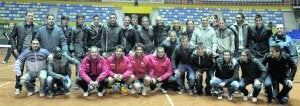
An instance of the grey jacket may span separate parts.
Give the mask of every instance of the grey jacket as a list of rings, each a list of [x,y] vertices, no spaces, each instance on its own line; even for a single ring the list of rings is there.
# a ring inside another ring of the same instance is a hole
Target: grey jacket
[[[239,35],[239,31],[238,26],[236,21],[235,23],[234,23],[230,26],[229,27],[233,32],[235,36],[235,42],[234,40],[235,44],[235,51],[238,52],[239,50],[239,38],[240,40]],[[243,44],[244,48],[247,48],[249,43],[247,42],[249,42],[248,39],[248,35],[250,28],[250,26],[249,26],[247,21],[244,21],[244,24],[242,25],[243,33],[242,31],[243,35]]]
[[[150,25],[148,29],[147,29],[143,27],[138,30],[138,32],[140,43],[142,43],[144,46],[144,52],[145,54],[149,54],[153,52],[155,48],[154,46],[154,42],[152,41],[154,41],[153,34],[153,29]]]
[[[53,48],[58,47],[62,48],[63,51],[68,52],[68,47],[66,39],[63,32],[61,28],[56,25],[53,26],[55,27],[51,30],[49,29],[47,25],[40,27],[35,37],[37,39],[40,41],[41,48],[45,48],[46,49],[51,53],[53,52]]]
[[[114,47],[118,45],[121,45],[122,43],[122,38],[120,34],[121,27],[120,26],[116,24],[115,26],[112,26],[109,22],[108,25],[105,27],[104,28],[101,39],[101,47],[103,50],[103,52],[112,52],[114,51]]]
[[[80,57],[83,58],[88,51],[87,40],[89,35],[90,37],[93,34],[91,29],[87,26],[84,24],[82,25],[78,25],[75,27],[73,27],[73,30],[71,38],[70,48],[71,52],[74,52],[76,57]]]
[[[12,32],[10,38],[11,36],[11,45],[13,50],[16,49],[17,49],[19,53],[20,53],[24,50],[27,48],[23,48],[23,44],[26,36],[26,27],[32,27],[31,31],[32,33],[32,38],[33,40],[35,33],[36,35],[36,32],[39,28],[40,26],[38,24],[34,23],[33,22],[32,26],[25,25],[25,21],[23,22],[21,22],[17,24]]]

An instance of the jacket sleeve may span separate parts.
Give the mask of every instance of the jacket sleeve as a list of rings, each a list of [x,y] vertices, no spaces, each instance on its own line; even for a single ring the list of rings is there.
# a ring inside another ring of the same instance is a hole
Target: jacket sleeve
[[[88,63],[86,58],[84,59],[83,60],[79,70],[79,76],[85,81],[89,84],[92,80],[91,79],[88,75],[87,72],[90,70],[88,64],[87,66]]]
[[[61,46],[63,51],[66,52],[70,52],[68,51],[69,49],[68,50],[67,40],[62,30],[61,30],[57,33],[59,33],[59,37],[60,43]]]
[[[239,75],[239,65],[236,60],[233,60],[233,66],[234,64],[233,68],[234,67],[232,71],[234,71],[234,72],[231,78],[225,80],[224,82],[227,84],[230,82],[231,82],[238,79]]]
[[[10,37],[12,50],[18,49],[16,48],[17,46],[16,47],[17,44],[16,43],[18,34],[18,30],[17,26],[15,27],[14,27],[13,31],[11,33]]]
[[[48,75],[53,77],[59,79],[63,76],[62,75],[55,73],[53,67],[53,61],[52,61],[48,63],[48,67],[47,68],[48,72],[47,73]]]
[[[114,74],[113,70],[111,66],[112,60],[111,58],[108,58],[106,62],[107,63],[106,66],[107,64],[107,69],[108,71],[107,72],[110,77],[114,77],[115,73]]]
[[[255,60],[254,59],[255,63],[260,71],[261,71],[261,75],[259,79],[261,83],[262,82],[263,82],[267,75],[267,71],[265,66],[260,62],[256,59]]]
[[[287,61],[290,67],[290,70],[292,70],[287,72],[289,72],[288,75],[288,79],[289,79],[293,81],[297,70],[297,65],[290,56],[287,56]]]
[[[172,54],[171,59],[172,65],[172,69],[175,71],[177,69],[176,62],[177,58],[178,60],[178,54],[179,46],[176,46],[175,49]]]
[[[197,36],[198,36],[196,31],[198,30],[196,29],[195,29],[190,40],[190,43],[189,44],[193,46],[195,46],[197,42]]]
[[[298,64],[298,55],[295,43],[295,41],[289,37],[287,38],[290,40],[289,44],[290,42],[289,47],[290,51],[290,55],[293,61],[297,64]]]
[[[70,36],[70,46],[69,44],[70,47],[69,48],[71,52],[74,52],[74,46],[76,33],[74,29],[73,29]]]
[[[126,71],[121,75],[125,78],[126,78],[132,75],[133,71],[133,68],[129,60],[127,58],[125,59],[124,59],[126,66]]]
[[[168,65],[167,68],[167,72],[160,76],[161,79],[164,80],[171,76],[173,73],[170,60],[168,58],[166,61]]]
[[[70,63],[71,62],[73,64],[75,64],[76,70],[76,72],[79,72],[79,69],[81,64],[77,59],[72,57],[67,54],[69,53],[64,52],[63,56],[64,54]]]
[[[103,52],[106,52],[106,48],[107,50],[106,45],[106,27],[104,27],[102,31],[101,42],[101,47]]]
[[[107,62],[103,59],[105,58],[100,59],[103,60],[97,64],[100,64],[97,66],[100,66],[96,68],[102,68],[98,70],[102,70],[101,74],[98,76],[96,80],[99,82],[103,81],[108,75],[107,71],[108,72],[107,66],[106,63]],[[100,67],[101,65],[102,63],[102,67]]]

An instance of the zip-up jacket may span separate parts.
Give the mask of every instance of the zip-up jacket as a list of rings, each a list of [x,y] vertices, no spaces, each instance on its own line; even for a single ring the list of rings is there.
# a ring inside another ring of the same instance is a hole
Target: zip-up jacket
[[[166,37],[167,39],[168,33],[169,29],[170,31],[170,26],[162,24],[163,25],[159,26],[157,24],[153,26],[153,30],[154,42],[154,46],[157,47],[161,44],[162,41],[163,43],[163,39],[164,41]]]
[[[108,73],[110,77],[114,77],[115,74],[120,74],[124,77],[122,78],[127,78],[131,76],[133,73],[133,69],[129,59],[125,56],[123,55],[120,59],[116,58],[115,54],[112,54],[107,60],[108,69]]]
[[[144,53],[147,54],[151,54],[155,48],[154,44],[154,40],[153,29],[150,25],[148,29],[147,29],[143,27],[139,29],[138,28],[138,32],[140,43],[142,43],[144,46]]]
[[[189,48],[185,48],[185,49],[180,46],[182,45],[177,45],[174,50],[172,56],[171,60],[172,62],[172,68],[173,70],[177,69],[178,65],[177,63],[182,64],[191,65],[191,56],[193,52],[194,48],[193,48],[189,46],[187,47]]]
[[[107,77],[108,73],[107,73],[108,71],[106,63],[105,58],[101,56],[98,54],[96,57],[96,59],[92,59],[90,54],[88,55],[82,60],[82,64],[81,64],[79,72],[79,76],[85,81],[88,83],[90,83],[92,81],[91,77],[97,77],[96,81],[100,82],[104,80]]]
[[[238,72],[239,70],[239,65],[236,59],[232,57],[232,59],[231,57],[228,63],[226,63],[223,58],[224,57],[219,57],[214,64],[210,72],[210,75],[224,80],[226,84],[227,84],[235,80],[238,80],[239,76]],[[215,75],[214,73],[215,71]]]
[[[157,56],[153,55],[149,55],[151,67],[150,73],[149,74],[151,78],[162,78],[160,79],[164,80],[170,77],[173,73],[170,59],[166,56],[165,56],[161,59],[160,60]]]
[[[140,42],[139,39],[139,37],[136,30],[130,25],[129,25],[128,29],[124,29],[124,28],[121,29],[119,35],[120,33],[120,36],[124,39],[122,39],[123,41],[122,42],[125,48],[125,54],[127,55],[132,48],[133,48],[135,44]]]
[[[133,68],[133,73],[135,76],[135,77],[139,79],[139,78],[143,78],[144,76],[149,74],[150,66],[151,68],[149,61],[150,63],[149,56],[142,54],[143,55],[139,58],[134,55],[129,56],[129,58]]]
[[[241,67],[242,72],[242,76],[240,77],[242,78],[249,81],[253,81],[255,79],[259,78],[260,82],[263,82],[267,74],[267,72],[266,68],[258,59],[254,58],[249,59],[248,62],[243,61],[240,57],[238,60],[238,61]]]
[[[203,56],[200,56],[196,54],[192,54],[191,56],[192,66],[193,70],[198,71],[202,73],[203,69],[205,69],[209,71],[212,67],[214,63],[213,64],[213,59],[212,55],[209,55],[205,53]]]
[[[114,51],[114,47],[118,45],[121,45],[122,43],[122,38],[120,34],[120,30],[123,29],[118,25],[117,24],[113,26],[109,23],[108,23],[106,27],[105,26],[102,34],[101,42],[101,46],[104,52],[112,52]]]

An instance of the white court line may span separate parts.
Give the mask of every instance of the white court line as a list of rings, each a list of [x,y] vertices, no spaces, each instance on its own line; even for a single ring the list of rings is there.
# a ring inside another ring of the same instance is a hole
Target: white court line
[[[11,81],[7,82],[1,85],[0,86],[1,87],[10,83],[10,82]]]
[[[174,106],[174,105],[171,99],[168,94],[165,94],[165,95],[167,98],[170,105],[170,106]]]

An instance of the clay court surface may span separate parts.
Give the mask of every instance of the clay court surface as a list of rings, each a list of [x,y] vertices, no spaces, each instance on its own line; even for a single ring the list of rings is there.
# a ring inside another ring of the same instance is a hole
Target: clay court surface
[[[40,97],[36,94],[32,96],[28,97],[26,96],[27,92],[24,86],[21,95],[14,95],[14,90],[15,80],[14,73],[12,67],[14,60],[12,56],[7,64],[0,64],[0,106],[197,106],[201,105],[208,106],[218,106],[222,105],[225,106],[241,105],[239,106],[263,105],[261,106],[268,105],[266,102],[266,98],[262,90],[258,98],[258,102],[254,104],[249,97],[248,101],[244,101],[239,97],[235,97],[232,102],[227,100],[227,95],[223,96],[223,100],[218,100],[213,96],[191,96],[186,93],[181,95],[180,95],[173,91],[169,91],[168,94],[164,94],[159,91],[152,93],[148,92],[146,97],[139,94],[129,95],[125,96],[119,93],[113,93],[102,97],[98,97],[95,90],[86,98],[82,97],[83,90],[75,90],[72,88],[69,96],[60,95],[50,99],[47,97]],[[296,106],[300,105],[300,79],[299,68],[295,77],[294,86],[290,93],[290,97],[288,105],[292,106]],[[5,53],[7,49],[0,48],[0,57],[1,63],[4,58]],[[278,106],[277,102],[270,105]],[[74,76],[72,80],[74,83]],[[250,90],[251,86],[247,89]],[[39,85],[39,83],[36,84]]]

